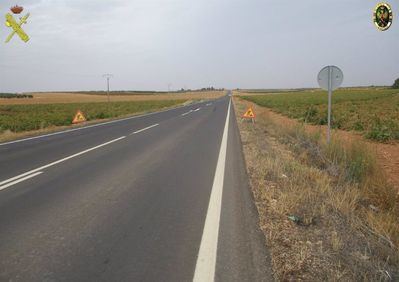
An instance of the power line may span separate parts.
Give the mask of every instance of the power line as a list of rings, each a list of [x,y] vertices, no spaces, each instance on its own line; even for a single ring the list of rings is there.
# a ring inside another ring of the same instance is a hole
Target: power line
[[[104,74],[103,77],[105,77],[107,80],[107,92],[108,102],[110,102],[110,98],[109,94],[110,90],[110,79],[113,78],[113,74]]]

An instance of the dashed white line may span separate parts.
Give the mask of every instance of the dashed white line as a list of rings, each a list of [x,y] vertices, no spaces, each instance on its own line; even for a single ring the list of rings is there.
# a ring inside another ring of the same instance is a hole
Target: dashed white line
[[[145,128],[141,129],[131,133],[130,135],[138,134],[139,133],[152,128],[158,126],[159,126],[159,124],[156,124],[149,126]]]
[[[192,112],[196,112],[200,110],[202,108],[197,108],[197,109]]]
[[[116,123],[128,120],[133,119],[149,116],[161,113],[175,110],[190,106],[201,103],[203,102],[198,102],[187,106],[187,105],[180,106],[169,109],[138,115],[129,117],[110,121],[86,126],[77,128],[69,129],[52,133],[26,138],[8,142],[2,143],[0,143],[0,146],[3,146],[11,144],[23,142],[31,140],[43,138],[56,135],[68,133],[81,130],[102,126],[114,123]]]
[[[217,251],[219,230],[221,209],[223,189],[226,158],[227,149],[228,133],[231,100],[230,100],[220,149],[217,165],[210,198],[203,232],[199,251],[197,259],[193,281],[195,282],[210,281],[214,281],[217,255]]]
[[[24,181],[34,177],[43,173],[43,172],[39,171],[41,172],[38,172],[31,174],[27,176],[14,181],[8,183],[4,185],[0,186],[0,191],[16,184]]]
[[[1,185],[12,182],[15,180],[20,180],[26,176],[31,175],[32,175],[37,172],[45,169],[68,160],[84,154],[97,149],[126,138],[126,136],[122,136],[122,137],[115,139],[97,146],[88,149],[72,155],[56,161],[48,164],[29,171],[3,181],[0,184]]]
[[[193,110],[190,110],[190,111],[182,114],[181,116],[185,116],[193,112]]]
[[[206,104],[206,106],[211,106],[212,104],[213,103],[210,103]]]

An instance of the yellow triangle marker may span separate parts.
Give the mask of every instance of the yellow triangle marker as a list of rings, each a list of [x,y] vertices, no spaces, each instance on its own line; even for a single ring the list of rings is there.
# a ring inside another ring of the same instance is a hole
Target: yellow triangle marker
[[[74,124],[81,123],[86,121],[86,119],[83,113],[79,110],[78,110],[72,122]]]
[[[255,114],[251,106],[249,109],[248,107],[248,110],[244,113],[243,118],[251,118],[251,119],[255,118]]]

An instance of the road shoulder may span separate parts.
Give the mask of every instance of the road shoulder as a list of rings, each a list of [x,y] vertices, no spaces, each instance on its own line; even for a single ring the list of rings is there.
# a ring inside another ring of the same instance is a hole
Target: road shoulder
[[[233,105],[231,111],[225,175],[220,228],[216,270],[215,281],[273,281],[273,279],[270,256],[266,244],[265,239],[259,226],[259,218],[249,184],[245,166],[245,162],[242,150],[242,146]]]

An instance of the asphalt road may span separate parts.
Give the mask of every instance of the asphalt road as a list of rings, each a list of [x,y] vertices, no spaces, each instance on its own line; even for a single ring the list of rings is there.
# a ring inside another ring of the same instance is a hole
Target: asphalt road
[[[166,111],[31,139],[0,145],[0,281],[234,281],[272,281],[269,260],[263,236],[257,225],[257,215],[249,188],[234,111],[229,96]]]

